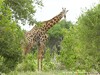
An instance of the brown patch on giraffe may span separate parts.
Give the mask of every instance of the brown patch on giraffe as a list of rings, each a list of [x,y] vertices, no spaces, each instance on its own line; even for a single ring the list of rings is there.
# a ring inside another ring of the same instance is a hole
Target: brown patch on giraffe
[[[39,32],[38,36],[40,37],[41,35]]]
[[[33,37],[33,35],[30,35],[30,37]]]
[[[47,36],[45,34],[45,38],[47,38]]]
[[[49,22],[52,23],[53,23],[53,19]]]
[[[51,24],[49,24],[47,28],[50,29],[51,28]]]
[[[43,32],[41,30],[40,34],[43,35]]]
[[[41,28],[41,32],[42,31],[46,30],[43,28],[45,27]]]
[[[54,22],[58,19],[56,18],[57,17],[53,18]]]
[[[43,39],[42,37],[42,41],[45,41],[44,37]]]

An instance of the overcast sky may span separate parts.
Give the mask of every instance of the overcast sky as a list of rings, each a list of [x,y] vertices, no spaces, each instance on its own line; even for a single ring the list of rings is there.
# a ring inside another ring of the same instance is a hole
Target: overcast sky
[[[67,8],[65,9],[69,10],[66,16],[66,20],[69,21],[73,22],[74,24],[77,20],[77,19],[81,13],[83,9],[84,11],[85,8],[89,9],[99,3],[100,3],[99,0],[43,0],[43,5],[45,6],[40,9],[39,7],[36,12],[35,17],[37,21],[43,21],[48,20],[60,13],[62,11],[62,7]],[[33,27],[31,26],[25,25],[27,26],[21,27],[27,30],[29,30]]]

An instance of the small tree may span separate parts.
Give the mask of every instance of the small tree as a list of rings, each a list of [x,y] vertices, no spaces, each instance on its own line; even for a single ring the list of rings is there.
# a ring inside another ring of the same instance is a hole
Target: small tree
[[[82,65],[84,65],[85,66],[81,66],[88,71],[92,69],[94,69],[100,71],[100,62],[99,64],[100,60],[99,62],[100,58],[100,12],[99,14],[100,10],[100,4],[98,4],[98,5],[93,8],[92,7],[89,11],[88,9],[87,12],[83,13],[79,18],[77,24],[78,22],[78,32],[79,40],[80,44],[79,44],[81,52],[81,56],[80,56],[83,62],[82,61]]]
[[[36,6],[40,7],[44,5],[42,5],[42,0],[4,0],[4,3],[7,7],[8,5],[11,10],[13,14],[13,21],[14,19],[17,23],[19,19],[20,20],[22,24],[26,24],[26,22],[30,24],[32,24],[36,22],[35,18],[34,20],[34,15],[36,11],[36,7],[35,9]]]
[[[77,25],[76,25],[73,27],[68,31],[67,31],[63,41],[62,42],[62,48],[61,52],[60,61],[65,65],[67,69],[72,70],[77,70],[77,69],[81,70],[90,71],[97,70],[99,73],[100,69],[100,12],[99,14],[100,10],[100,4],[97,5],[97,6],[88,10],[81,15],[78,20]]]
[[[10,7],[7,7],[2,3],[0,7],[0,59],[2,59],[0,62],[0,71],[3,72],[9,72],[10,70],[14,70],[15,67],[21,59],[22,55],[21,57],[22,54],[20,42],[23,35],[23,34],[20,28],[16,23],[16,21],[15,23],[12,19],[12,14],[10,9],[8,8]]]

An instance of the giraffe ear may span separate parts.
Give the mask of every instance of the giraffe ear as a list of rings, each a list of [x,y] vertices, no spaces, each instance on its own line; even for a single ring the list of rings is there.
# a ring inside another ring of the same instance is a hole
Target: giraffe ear
[[[68,12],[70,10],[65,11]]]

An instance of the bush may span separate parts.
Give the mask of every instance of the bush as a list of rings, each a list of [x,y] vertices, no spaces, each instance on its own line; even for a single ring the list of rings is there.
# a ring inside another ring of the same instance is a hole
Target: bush
[[[23,63],[19,63],[16,68],[17,71],[36,71],[37,67],[37,66],[36,53],[33,54],[35,55],[31,54],[27,54],[27,56],[25,56],[25,57],[22,62]]]
[[[98,71],[99,73],[100,71],[100,62],[99,64],[100,58],[100,12],[99,14],[100,10],[100,4],[98,4],[98,5],[93,8],[92,8],[88,10],[85,11],[87,12],[83,12],[83,13],[79,18],[75,26],[69,29],[71,30],[67,31],[62,43],[62,45],[61,56],[59,60],[65,65],[68,70],[75,70],[79,69],[80,70],[84,70],[88,72],[89,70],[89,72],[93,69]]]
[[[47,49],[45,55],[44,54],[43,65],[43,69],[44,71],[48,71],[56,69],[56,63],[53,61],[51,60],[54,59],[50,56],[50,52],[49,49]]]
[[[19,62],[21,61],[22,56],[22,52],[20,42],[23,36],[23,32],[22,32],[20,27],[13,21],[12,20],[11,16],[12,18],[12,14],[10,10],[10,9],[3,4],[2,5],[0,11],[1,11],[0,14],[0,58],[4,60],[0,61],[0,71],[3,72],[8,72],[12,70],[14,70],[14,69],[18,63]]]

